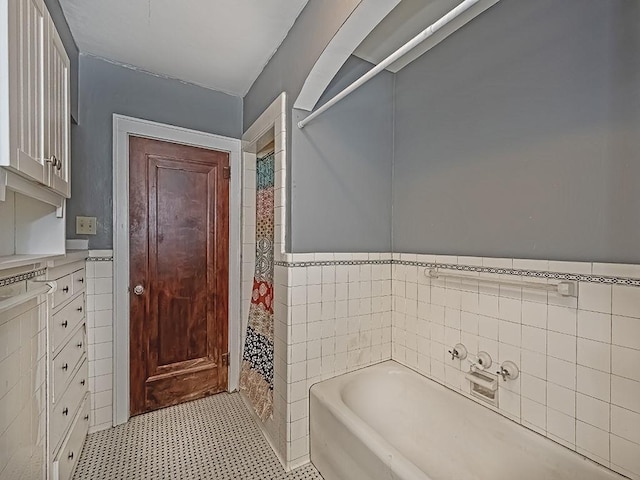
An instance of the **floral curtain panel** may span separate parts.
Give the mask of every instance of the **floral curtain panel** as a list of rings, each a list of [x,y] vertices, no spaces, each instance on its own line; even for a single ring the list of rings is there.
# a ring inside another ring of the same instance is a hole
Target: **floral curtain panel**
[[[274,245],[274,153],[257,159],[256,168],[256,260],[251,303],[240,378],[240,389],[246,392],[257,414],[263,421],[272,415],[273,407],[274,335],[273,298]]]

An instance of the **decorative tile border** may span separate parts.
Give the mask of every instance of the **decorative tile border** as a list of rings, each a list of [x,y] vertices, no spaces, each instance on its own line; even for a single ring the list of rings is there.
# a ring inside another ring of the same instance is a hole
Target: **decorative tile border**
[[[105,256],[101,257],[88,257],[87,256],[86,261],[93,262],[105,261],[105,262],[109,261],[113,261],[113,257]]]
[[[0,287],[4,287],[10,285],[37,277],[46,273],[46,268],[40,268],[42,269],[35,270],[17,275],[12,276],[0,279]]]
[[[293,268],[305,267],[328,266],[347,265],[386,264],[393,264],[392,260],[389,259],[385,260],[346,260],[324,261],[289,262],[279,261],[274,262],[275,265]]]
[[[408,265],[429,268],[435,268],[482,273],[528,277],[558,280],[578,281],[596,283],[614,284],[640,287],[640,279],[581,274],[576,274],[531,270],[502,268],[452,264],[445,264],[418,262],[397,260],[393,260],[392,264]]]
[[[448,264],[443,264],[427,262],[408,261],[398,260],[364,260],[342,261],[318,261],[296,262],[275,262],[276,265],[293,268],[319,266],[346,265],[383,264],[414,266],[428,268],[435,268],[462,271],[537,278],[557,280],[575,281],[640,287],[640,278],[632,278],[595,275],[563,273],[544,271],[475,266],[470,265]]]

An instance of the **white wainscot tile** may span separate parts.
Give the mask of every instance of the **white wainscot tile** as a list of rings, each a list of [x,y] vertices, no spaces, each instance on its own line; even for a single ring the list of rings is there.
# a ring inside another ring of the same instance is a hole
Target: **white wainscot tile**
[[[307,285],[307,268],[292,268],[290,273],[289,282],[289,286],[300,286]]]
[[[592,271],[594,275],[599,275],[619,277],[623,277],[640,278],[640,265],[634,264],[625,264],[603,263],[593,263]]]
[[[499,397],[499,408],[503,411],[516,418],[520,418],[521,414],[521,399],[519,394],[503,388],[500,388]]]
[[[612,318],[612,344],[640,350],[640,320],[635,318],[619,316],[614,315]]]
[[[576,427],[576,446],[594,454],[603,459],[609,460],[609,433],[583,422],[577,420]]]
[[[601,371],[578,365],[577,368],[577,391],[604,401],[609,401],[611,397],[611,387],[610,375]]]
[[[547,379],[547,360],[546,355],[530,351],[524,350],[521,353],[521,369],[522,371],[541,379]],[[573,370],[573,381],[575,384],[575,364]]]
[[[612,375],[611,378],[611,403],[633,411],[639,413],[640,413],[640,383],[632,380]]]
[[[550,356],[567,361],[572,362],[576,362],[576,338],[575,336],[549,331],[547,338],[547,352]]]
[[[547,385],[544,380],[523,372],[521,379],[521,392],[522,396],[532,400],[540,404],[546,404],[546,389]]]
[[[547,384],[547,406],[554,409],[571,416],[575,416],[575,391],[563,387],[552,383]]]
[[[587,274],[591,274],[592,268],[592,264],[585,262],[578,262],[556,261],[549,261],[549,271],[553,272],[568,273]]]
[[[612,373],[616,375],[634,380],[640,382],[640,350],[631,349],[614,345],[612,348]]]
[[[606,313],[611,313],[612,299],[612,285],[584,282],[580,282],[579,287],[578,305],[581,310],[585,310]]]
[[[481,315],[479,318],[479,335],[482,337],[494,340],[498,340],[499,324],[499,320],[494,317],[490,317]]]
[[[501,296],[499,299],[499,318],[512,322],[521,323],[522,315],[522,304],[521,300],[512,298],[508,298]]]
[[[556,384],[564,386],[572,389],[576,387],[576,364],[574,363],[550,357],[547,357],[547,380]]]
[[[594,341],[586,339],[578,338],[577,345],[577,364],[600,370],[609,373],[611,372],[611,345],[606,343]]]
[[[637,318],[640,318],[640,288],[627,286],[614,285],[612,293],[612,313],[615,315],[619,315]]]
[[[109,278],[113,276],[113,262],[107,261],[101,261],[95,262],[94,273],[94,278]]]
[[[543,329],[522,325],[522,345],[523,349],[530,350],[546,354],[547,335],[547,331]]]
[[[547,408],[547,429],[548,433],[563,440],[571,445],[575,445],[575,418],[550,408]]]
[[[579,310],[578,315],[577,333],[579,337],[609,343],[611,342],[612,328],[612,318],[610,314]]]
[[[577,310],[573,308],[561,307],[562,306],[548,305],[548,329],[551,331],[572,335],[576,335],[577,317]]]
[[[541,328],[547,328],[547,304],[534,302],[522,301],[522,324]]]
[[[544,434],[546,431],[546,408],[544,405],[523,397],[521,401],[521,419],[524,424],[531,427],[540,433]]]
[[[478,315],[474,313],[471,313],[464,311],[461,314],[461,331],[469,333],[476,335],[478,334],[479,322]]]
[[[612,405],[611,408],[611,433],[631,441],[640,445],[640,413],[638,413]]]
[[[491,295],[481,294],[479,296],[479,313],[486,316],[497,318],[499,313],[498,300],[499,297]],[[433,289],[432,294],[433,296]]]
[[[521,344],[521,325],[518,323],[513,323],[509,321],[503,320],[499,320],[499,342],[519,347]]]
[[[577,419],[606,431],[609,431],[610,423],[610,404],[587,395],[580,393],[576,393],[576,415]]]
[[[631,472],[640,478],[640,444],[637,444],[612,434],[610,437],[611,461],[613,470],[616,470],[615,466],[619,466],[629,472]]]

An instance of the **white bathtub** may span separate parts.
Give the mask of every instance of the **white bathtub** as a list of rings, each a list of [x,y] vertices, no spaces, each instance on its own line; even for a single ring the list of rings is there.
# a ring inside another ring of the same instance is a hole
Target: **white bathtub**
[[[310,426],[311,460],[326,480],[427,480],[489,480],[611,480],[624,478],[577,454],[527,429],[391,360],[316,384],[310,390]]]

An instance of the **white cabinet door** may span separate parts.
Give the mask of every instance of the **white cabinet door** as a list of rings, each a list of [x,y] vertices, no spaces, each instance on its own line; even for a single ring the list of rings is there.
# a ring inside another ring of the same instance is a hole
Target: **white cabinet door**
[[[0,155],[0,164],[5,165],[24,176],[41,183],[46,183],[47,164],[43,156],[43,112],[44,104],[43,91],[45,30],[49,15],[42,0],[2,0],[0,3],[7,13],[8,41],[6,45],[8,71],[2,74],[8,76],[8,103],[9,109],[8,124],[2,127],[9,130],[9,148]]]
[[[50,166],[48,172],[47,184],[55,191],[66,198],[70,198],[70,76],[70,62],[60,38],[51,19],[49,17],[45,32],[45,71],[44,84],[45,100],[44,123],[44,142],[45,158],[49,160]]]

